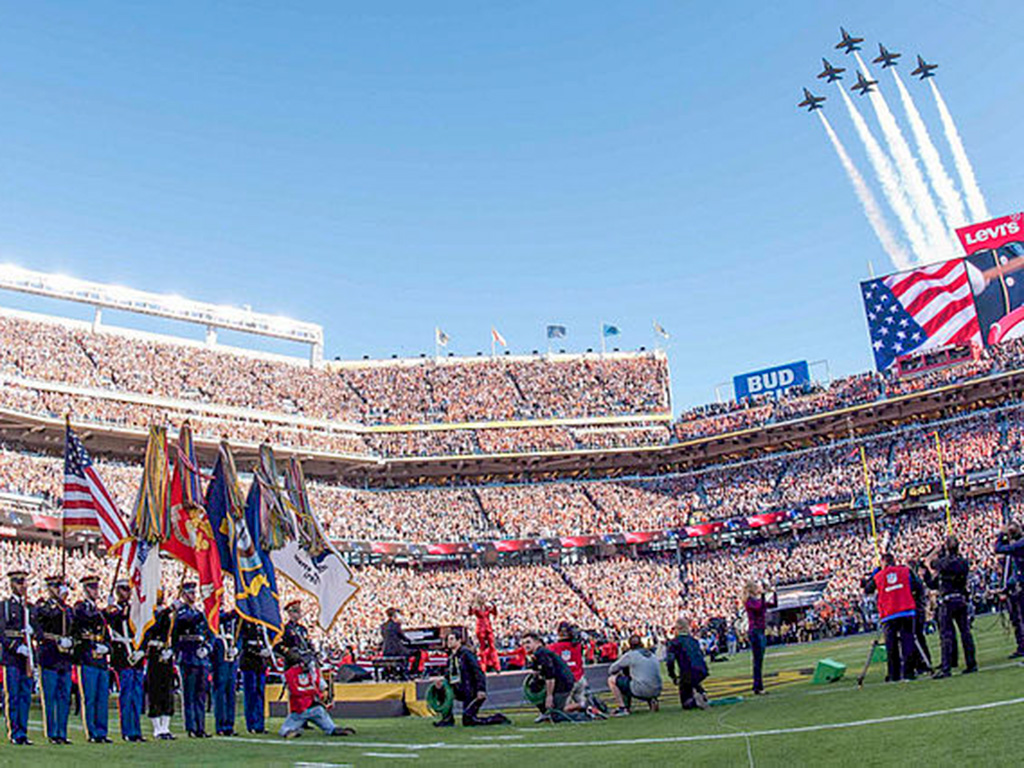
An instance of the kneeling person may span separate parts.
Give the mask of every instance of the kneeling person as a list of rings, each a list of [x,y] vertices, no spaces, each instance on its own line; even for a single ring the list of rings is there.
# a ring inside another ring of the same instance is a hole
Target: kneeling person
[[[680,701],[683,709],[708,708],[708,700],[701,683],[708,675],[708,669],[699,643],[691,634],[691,626],[689,620],[681,616],[676,623],[676,637],[669,642],[666,649],[666,661],[668,674],[679,689]]]
[[[329,736],[347,736],[355,733],[354,729],[336,726],[323,703],[323,696],[327,688],[319,671],[310,660],[302,658],[299,653],[290,650],[286,657],[287,670],[285,676],[289,694],[289,714],[280,728],[280,737],[291,738],[300,736],[304,726],[307,722],[315,724]]]
[[[463,705],[462,722],[464,726],[478,726],[510,724],[510,720],[503,714],[497,713],[484,717],[479,716],[479,711],[486,699],[486,677],[475,654],[465,645],[461,637],[455,631],[446,635],[446,645],[449,655],[445,678],[451,686],[456,700],[461,701]],[[435,725],[442,726],[454,726],[454,713],[450,710],[447,715]],[[442,687],[444,682],[438,681],[434,686]]]
[[[639,636],[633,634],[629,639],[630,650],[610,666],[608,683],[618,706],[614,714],[618,716],[629,715],[632,699],[636,698],[647,702],[651,709],[657,711],[658,707],[658,699],[662,691],[662,682],[660,665],[654,654],[643,646]]]
[[[531,658],[530,667],[544,684],[544,700],[537,705],[541,713],[535,722],[543,722],[551,719],[551,711],[563,712],[575,682],[572,672],[564,660],[558,655],[544,646],[541,636],[535,632],[530,632],[523,636],[523,646]]]

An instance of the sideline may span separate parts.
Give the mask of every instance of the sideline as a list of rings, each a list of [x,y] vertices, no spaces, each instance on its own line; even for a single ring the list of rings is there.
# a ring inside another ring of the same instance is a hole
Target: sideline
[[[1024,704],[1024,696],[1011,699],[939,710],[852,721],[743,732],[626,739],[552,742],[454,743],[439,742],[414,744],[374,742],[306,742],[300,746],[347,747],[385,749],[473,751],[477,750],[569,748],[678,743],[743,739],[853,728],[989,710],[1009,706]],[[221,741],[234,741],[251,744],[296,745],[294,741],[279,739],[257,739],[242,737],[221,737]]]

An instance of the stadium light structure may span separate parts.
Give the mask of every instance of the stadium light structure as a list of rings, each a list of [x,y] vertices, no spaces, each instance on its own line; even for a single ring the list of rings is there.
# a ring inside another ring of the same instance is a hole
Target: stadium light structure
[[[164,295],[123,287],[93,282],[63,275],[34,271],[10,264],[0,264],[0,289],[36,295],[86,304],[95,308],[97,324],[104,308],[137,313],[206,326],[207,340],[213,343],[216,339],[216,329],[226,329],[310,345],[310,363],[320,364],[323,353],[323,329],[320,325],[253,311],[247,307],[242,308],[196,301],[175,295]]]

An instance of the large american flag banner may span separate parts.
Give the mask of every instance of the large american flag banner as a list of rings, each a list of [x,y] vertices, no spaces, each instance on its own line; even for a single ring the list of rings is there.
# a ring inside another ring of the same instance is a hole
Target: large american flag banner
[[[878,279],[863,282],[861,286],[876,365],[880,371],[889,368],[898,357],[913,352],[918,353],[950,345],[982,344],[981,333],[971,288],[963,260],[955,259]]]
[[[93,462],[76,434],[68,424],[66,431],[65,454],[65,472],[63,506],[63,523],[66,530],[88,530],[98,532],[109,550],[126,541],[130,536],[128,525],[93,466]]]

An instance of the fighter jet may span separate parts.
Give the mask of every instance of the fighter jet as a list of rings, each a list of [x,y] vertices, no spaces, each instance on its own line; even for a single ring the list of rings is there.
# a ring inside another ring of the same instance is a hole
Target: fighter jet
[[[844,53],[848,54],[856,50],[860,50],[860,46],[858,44],[863,42],[864,39],[851,36],[842,26],[840,29],[842,38],[840,42],[834,46],[836,50],[845,49]]]
[[[801,107],[807,107],[809,112],[823,108],[821,103],[825,101],[827,97],[823,96],[815,96],[805,87],[803,91],[805,99],[796,106]]]
[[[823,71],[817,75],[817,78],[827,78],[826,82],[831,83],[842,78],[840,73],[845,72],[846,68],[836,67],[832,66],[829,61],[823,58],[822,60],[824,67]]]
[[[850,90],[859,91],[862,96],[873,91],[872,86],[877,85],[877,81],[875,80],[866,79],[861,72],[857,69],[857,83],[852,86]]]
[[[873,63],[882,64],[882,69],[894,66],[899,62],[894,61],[903,54],[896,52],[889,52],[884,45],[879,44],[879,48],[880,54],[877,58],[873,59]]]
[[[910,75],[919,76],[922,81],[927,78],[934,77],[934,73],[932,71],[939,66],[936,64],[927,64],[919,54],[917,57],[917,68],[912,71]]]

